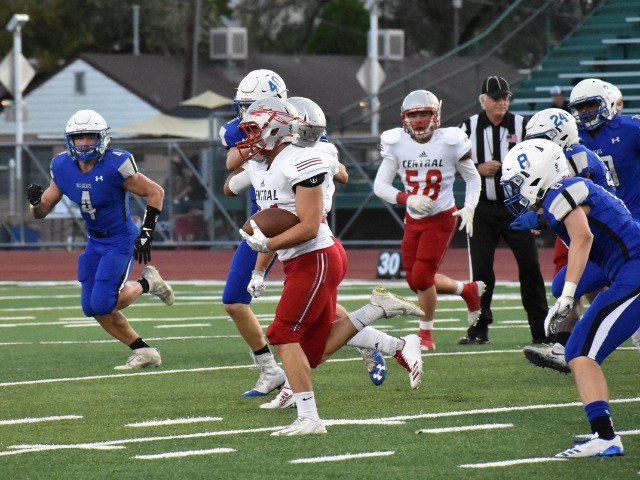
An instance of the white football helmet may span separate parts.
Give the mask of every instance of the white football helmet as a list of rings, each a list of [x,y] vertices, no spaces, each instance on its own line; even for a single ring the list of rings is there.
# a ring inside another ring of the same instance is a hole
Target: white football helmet
[[[261,99],[271,97],[287,98],[287,90],[284,80],[276,73],[270,70],[264,69],[260,69],[249,72],[239,84],[234,101],[237,116],[241,119],[248,107],[254,102]]]
[[[526,132],[525,139],[538,138],[544,138],[552,141],[560,146],[564,149],[572,145],[579,144],[579,137],[577,125],[573,116],[564,110],[556,108],[548,108],[537,113],[530,119],[526,126]]]
[[[66,125],[65,132],[65,140],[68,154],[73,158],[80,161],[85,162],[102,156],[106,150],[111,138],[108,134],[109,127],[103,117],[93,110],[79,110],[71,116]],[[84,145],[78,148],[74,145],[74,135],[83,135],[88,133],[93,133],[96,137],[96,143],[93,145]]]
[[[298,112],[287,100],[275,97],[269,97],[254,102],[248,109],[238,127],[244,132],[246,139],[236,144],[244,162],[257,156],[262,157],[266,151],[272,150],[284,143],[295,143],[299,137],[298,131],[299,127]]]
[[[583,80],[576,85],[573,89],[570,96],[569,108],[579,125],[583,125],[588,130],[592,130],[610,120],[615,116],[617,110],[616,103],[616,99],[611,85],[599,79],[592,78]],[[597,102],[597,107],[595,106],[591,109],[580,112],[578,107],[589,102]]]
[[[311,143],[315,143],[325,134],[326,126],[326,119],[323,111],[316,103],[309,99],[304,97],[290,97],[287,101],[297,109],[299,117],[299,129],[300,141]]]
[[[518,217],[530,210],[536,210],[548,189],[561,179],[569,176],[567,164],[563,149],[555,143],[541,138],[536,138],[523,141],[509,151],[503,160],[501,181],[505,194],[505,206],[514,216]]]
[[[613,84],[612,84],[608,82],[604,82],[608,85],[609,85],[613,92],[614,98],[616,102],[616,113],[614,114],[618,114],[622,112],[623,106],[623,99],[622,94],[619,88]]]
[[[417,90],[408,94],[403,101],[401,108],[401,114],[404,130],[410,135],[419,139],[428,139],[439,126],[440,122],[441,101],[431,92],[424,90]],[[416,112],[426,112],[432,115],[430,119],[412,119],[408,117],[408,114]]]

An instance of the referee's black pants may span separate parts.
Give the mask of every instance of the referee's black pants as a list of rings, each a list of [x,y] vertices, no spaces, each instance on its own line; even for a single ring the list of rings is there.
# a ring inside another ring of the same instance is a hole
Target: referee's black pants
[[[480,199],[474,214],[473,235],[470,240],[470,246],[474,281],[481,280],[486,284],[486,290],[481,301],[481,315],[475,328],[479,331],[486,331],[493,320],[491,305],[495,284],[494,264],[495,254],[500,238],[504,240],[514,254],[518,268],[522,303],[526,312],[533,340],[545,339],[544,322],[548,309],[546,290],[540,268],[538,253],[534,235],[527,231],[515,231],[510,228],[510,224],[515,219],[501,202],[494,202]],[[512,258],[498,258],[498,262],[513,262]]]

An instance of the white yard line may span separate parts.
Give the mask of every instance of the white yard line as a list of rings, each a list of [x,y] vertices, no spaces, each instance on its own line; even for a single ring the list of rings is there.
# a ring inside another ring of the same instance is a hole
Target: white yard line
[[[207,416],[205,417],[179,418],[175,419],[155,420],[140,422],[126,424],[125,426],[130,427],[148,427],[169,425],[184,424],[198,423],[202,422],[219,421],[223,420],[223,417],[211,417]]]
[[[512,423],[502,423],[500,424],[488,424],[474,425],[454,427],[438,428],[434,428],[417,430],[416,433],[421,434],[431,433],[432,434],[446,433],[467,431],[494,429],[514,427]]]
[[[76,419],[81,419],[84,417],[80,415],[67,415],[63,416],[37,417],[29,417],[20,419],[4,420],[0,420],[0,425],[11,425],[31,423],[37,423],[44,422],[65,420]]]
[[[369,452],[353,454],[344,454],[340,455],[305,458],[290,460],[289,463],[296,464],[321,463],[328,462],[348,460],[365,458],[386,456],[393,455],[396,451],[381,451],[377,452]]]
[[[168,458],[174,458],[191,456],[200,455],[204,455],[235,452],[236,450],[232,448],[226,448],[222,447],[218,448],[203,450],[198,450],[175,452],[169,452],[160,454],[138,455],[133,456],[132,458],[137,459],[143,459],[148,460]]]

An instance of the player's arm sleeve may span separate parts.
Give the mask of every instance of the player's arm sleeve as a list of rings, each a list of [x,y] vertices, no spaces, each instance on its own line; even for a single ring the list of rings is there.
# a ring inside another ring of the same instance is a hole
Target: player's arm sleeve
[[[458,160],[457,168],[464,180],[466,185],[465,192],[465,198],[464,205],[474,208],[477,206],[479,200],[481,188],[481,178],[472,160],[469,151],[469,154],[459,161]]]
[[[392,157],[385,154],[384,149],[382,154],[383,158],[382,162],[377,172],[374,182],[374,193],[380,198],[392,204],[406,204],[406,201],[409,195],[404,192],[402,192],[393,186],[393,182],[397,173],[397,161]]]
[[[224,189],[225,195],[229,196],[233,196],[238,195],[244,192],[250,188],[252,184],[251,179],[249,173],[245,170],[243,170],[238,173],[232,173],[227,180]]]

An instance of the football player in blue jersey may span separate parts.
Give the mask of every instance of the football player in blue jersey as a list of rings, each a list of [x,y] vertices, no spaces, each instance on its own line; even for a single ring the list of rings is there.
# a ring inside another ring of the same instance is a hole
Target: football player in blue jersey
[[[85,250],[78,258],[78,279],[81,284],[81,303],[84,314],[95,319],[112,336],[131,348],[133,353],[125,365],[114,367],[118,369],[131,369],[160,366],[161,361],[159,350],[151,347],[134,331],[121,311],[144,293],[150,293],[158,297],[168,306],[174,303],[174,292],[152,265],[146,265],[138,282],[126,283],[134,260],[147,264],[151,259],[151,247],[156,223],[161,211],[164,193],[160,186],[138,171],[133,156],[127,151],[107,148],[110,138],[107,124],[101,115],[92,110],[80,110],[71,116],[65,128],[66,151],[54,157],[51,163],[51,182],[47,189],[31,183],[27,191],[31,214],[38,220],[46,217],[64,195],[80,206],[81,214],[87,229],[88,240]],[[148,199],[142,227],[139,231],[130,214],[129,203],[129,192]]]
[[[234,254],[224,288],[222,300],[226,311],[231,317],[237,329],[248,346],[260,373],[258,380],[253,388],[243,393],[244,397],[264,396],[283,385],[285,381],[284,371],[277,363],[267,344],[261,327],[250,306],[252,295],[246,288],[250,285],[254,285],[253,289],[261,288],[254,286],[264,278],[265,273],[255,270],[257,255],[243,239]],[[244,113],[254,101],[270,97],[287,98],[286,84],[278,74],[270,70],[260,69],[248,73],[239,84],[234,100],[234,104],[237,116],[220,128],[220,135],[223,145],[227,148],[226,167],[230,172],[242,167],[243,160],[235,144],[246,139],[244,133],[238,127]],[[258,210],[255,197],[255,190],[250,187],[251,215]]]
[[[529,139],[514,147],[503,160],[501,183],[505,191],[505,204],[517,218],[530,210],[542,209],[545,221],[570,249],[563,291],[545,319],[545,330],[548,336],[555,334],[558,324],[563,321],[572,309],[578,285],[589,259],[599,266],[610,281],[610,287],[597,295],[590,307],[576,324],[565,348],[565,358],[574,375],[578,392],[593,433],[590,439],[556,455],[562,458],[623,455],[623,448],[620,436],[615,433],[611,419],[608,386],[600,364],[640,327],[640,277],[636,274],[640,268],[640,223],[636,222],[622,201],[592,181],[578,177],[570,178],[565,156],[561,147],[546,139]]]
[[[581,143],[598,155],[609,168],[616,190],[616,194],[625,204],[635,219],[640,220],[640,149],[640,115],[618,114],[621,108],[619,90],[608,83],[591,77],[580,82],[573,88],[570,98],[570,109],[578,124]]]
[[[563,148],[570,175],[588,178],[611,193],[616,194],[612,178],[605,163],[592,151],[580,144],[576,120],[566,111],[554,107],[537,112],[526,125],[525,139],[542,138],[552,141]],[[554,344],[540,347],[532,346],[524,346],[523,353],[528,360],[538,366],[551,368],[568,374],[570,370],[564,359],[564,349],[574,325],[580,316],[583,308],[583,294],[592,300],[596,293],[608,285],[608,280],[600,268],[589,261],[576,291],[576,302],[571,313],[558,329]],[[554,260],[556,271],[552,286],[552,294],[556,297],[560,296],[565,279],[568,249],[558,237],[554,249]],[[515,229],[538,229],[545,227],[543,218],[539,223],[540,216],[532,210],[517,218],[511,226]]]

